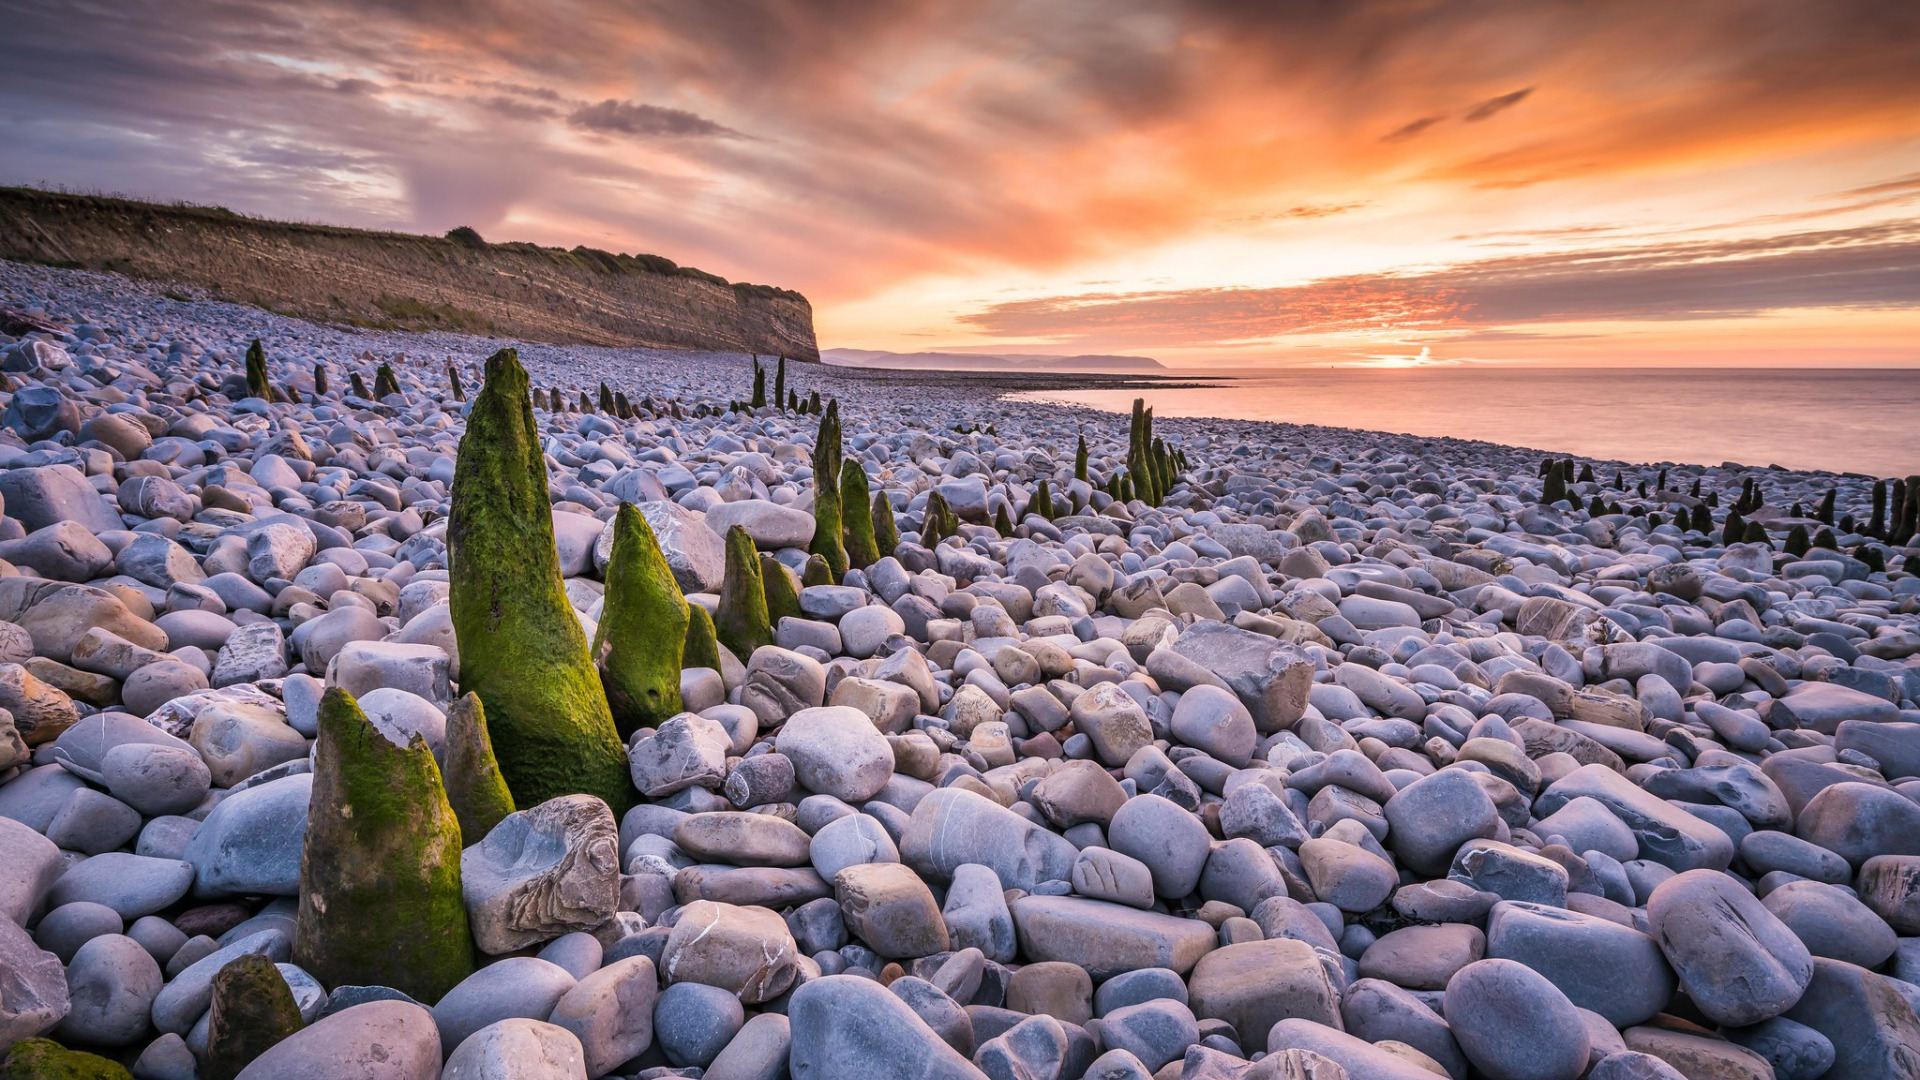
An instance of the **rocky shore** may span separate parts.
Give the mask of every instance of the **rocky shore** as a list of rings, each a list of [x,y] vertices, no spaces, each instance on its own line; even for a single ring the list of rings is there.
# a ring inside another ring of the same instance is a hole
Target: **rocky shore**
[[[558,346],[332,328],[95,274],[0,264],[0,1077],[172,1080],[990,1077],[994,1080],[1888,1080],[1920,1076],[1920,480],[1562,459],[1500,445],[1279,425],[1119,416],[1000,399],[1019,380],[766,366],[735,355]]]

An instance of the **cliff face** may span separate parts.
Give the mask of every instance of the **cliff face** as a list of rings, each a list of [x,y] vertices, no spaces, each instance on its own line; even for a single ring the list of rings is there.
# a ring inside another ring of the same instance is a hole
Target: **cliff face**
[[[0,187],[0,258],[106,271],[191,287],[216,297],[306,318],[382,328],[462,331],[545,342],[678,348],[785,355],[798,360],[818,361],[810,304],[790,290],[735,283],[652,256],[615,255],[586,248],[565,250],[520,243],[488,244],[471,235],[458,239],[250,219],[218,208],[176,206]]]

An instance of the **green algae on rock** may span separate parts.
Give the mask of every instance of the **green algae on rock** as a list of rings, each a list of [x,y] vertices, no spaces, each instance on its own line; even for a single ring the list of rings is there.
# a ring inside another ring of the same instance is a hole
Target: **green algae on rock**
[[[604,602],[592,649],[617,731],[624,739],[641,727],[653,727],[682,711],[679,684],[689,609],[647,520],[632,503],[622,502],[615,514],[610,558],[606,568]]]
[[[526,372],[511,347],[487,360],[484,382],[473,401],[457,457],[447,533],[451,612],[461,660],[461,689],[477,692],[485,705],[494,751],[515,799],[528,806],[573,792],[597,795],[620,813],[633,799],[626,758],[581,623],[566,599],[555,544],[543,454],[532,411]]]
[[[327,986],[346,984],[392,986],[420,1000],[435,1001],[473,971],[473,948],[461,886],[462,835],[430,750],[418,734],[403,748],[374,726],[346,690],[327,689],[320,704],[308,825],[303,843],[293,956],[296,962]]]
[[[129,1072],[115,1061],[93,1054],[70,1049],[51,1039],[43,1038],[28,1038],[13,1044],[0,1062],[0,1080],[131,1080]]]
[[[941,540],[957,531],[957,520],[945,500],[937,489],[928,493],[923,513],[920,541],[921,546],[931,548],[937,545]]]
[[[304,1026],[300,1012],[288,984],[272,960],[261,954],[246,954],[227,963],[213,976],[207,1045],[202,1067],[202,1080],[234,1080],[254,1059]]]
[[[821,556],[814,554],[808,556],[801,575],[801,585],[803,589],[818,586],[832,585],[836,583],[826,562]]]
[[[876,545],[881,557],[892,557],[900,542],[899,535],[891,503],[886,496],[885,491],[875,493],[873,498],[871,515]]]
[[[246,355],[246,378],[250,395],[271,403],[279,399],[268,378],[262,342],[256,337],[249,346]]]
[[[394,372],[389,363],[381,363],[377,369],[374,384],[374,394],[376,399],[383,399],[392,394],[400,394],[401,390]]]
[[[714,622],[718,640],[738,657],[749,657],[757,647],[773,643],[766,595],[756,547],[750,535],[738,524],[728,529],[725,539],[726,560],[720,602]]]
[[[860,512],[872,502],[865,469],[856,461],[847,460],[842,462],[840,478],[840,503],[843,519],[843,544],[850,567],[864,570],[882,557],[876,541],[872,514]],[[851,513],[846,512],[846,506],[855,508]]]
[[[511,793],[494,755],[483,706],[477,694],[468,691],[447,709],[446,767],[443,778],[449,802],[458,820],[462,837],[482,838],[502,819],[516,810]]]
[[[683,651],[682,665],[686,668],[706,668],[716,671],[722,670],[716,628],[712,617],[705,607],[699,604],[689,604],[689,617]]]
[[[777,627],[783,617],[802,618],[798,595],[799,589],[792,571],[771,555],[762,552],[759,557],[763,589],[766,600],[769,625]]]
[[[827,403],[820,422],[813,454],[814,507],[815,530],[808,551],[825,559],[835,583],[843,578],[850,564],[843,543],[842,506],[840,475],[843,458],[841,429],[837,399]]]

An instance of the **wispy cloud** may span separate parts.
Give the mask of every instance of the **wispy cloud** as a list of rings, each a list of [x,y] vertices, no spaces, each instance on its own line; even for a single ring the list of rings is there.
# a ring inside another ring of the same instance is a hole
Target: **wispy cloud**
[[[1382,136],[1379,141],[1388,144],[1404,142],[1413,139],[1435,125],[1445,121],[1444,115],[1429,115],[1406,123]]]
[[[1516,256],[1476,261],[1425,273],[1346,276],[1275,289],[1220,288],[1082,294],[1001,302],[961,316],[961,320],[994,335],[1044,338],[1057,343],[1089,345],[1122,337],[1165,347],[1219,345],[1311,334],[1510,327],[1524,324],[1722,319],[1805,308],[1900,309],[1920,306],[1920,222],[1754,239],[1650,245],[1613,250]]]
[[[1535,88],[1529,87],[1483,100],[1470,107],[1463,117],[1464,122],[1473,123],[1483,121],[1519,103],[1533,93]]]
[[[689,111],[633,102],[607,99],[574,109],[566,118],[570,126],[601,132],[646,137],[741,137],[741,133]]]

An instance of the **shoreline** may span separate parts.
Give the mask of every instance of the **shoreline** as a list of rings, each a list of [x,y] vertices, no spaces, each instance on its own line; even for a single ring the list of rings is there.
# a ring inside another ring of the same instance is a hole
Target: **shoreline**
[[[68,307],[85,307],[87,296],[101,312],[129,299],[189,312],[198,309],[258,326],[254,336],[322,337],[352,351],[423,353],[473,360],[506,345],[516,346],[537,380],[587,379],[588,384],[623,373],[637,377],[668,369],[712,371],[715,385],[744,397],[750,385],[752,357],[746,354],[630,347],[562,345],[441,331],[378,330],[321,322],[227,301],[201,299],[178,301],[164,296],[167,285],[105,272],[57,268],[0,260],[0,307],[17,307],[3,298],[14,282],[41,281],[64,290]],[[960,372],[855,367],[809,362],[789,366],[795,383],[841,395],[843,407],[886,411],[890,403],[872,400],[903,389],[924,393],[919,403],[948,410],[954,422],[972,422],[973,412],[994,405],[1013,415],[1031,410],[1079,416],[1082,426],[1125,413],[1083,403],[1018,396],[1089,391],[1130,391],[1141,397],[1154,390],[1223,389],[1232,377],[1194,378],[1176,375],[1105,375],[1078,373]],[[1457,466],[1488,456],[1570,457],[1599,469],[1677,469],[1690,478],[1761,472],[1797,480],[1870,483],[1877,477],[1857,472],[1724,462],[1717,465],[1573,454],[1510,442],[1322,424],[1212,416],[1162,416],[1158,421],[1169,431],[1192,431],[1214,437],[1265,435],[1269,445],[1355,453],[1378,447],[1441,457]],[[724,380],[735,370],[738,384]],[[237,338],[228,347],[245,347]]]

